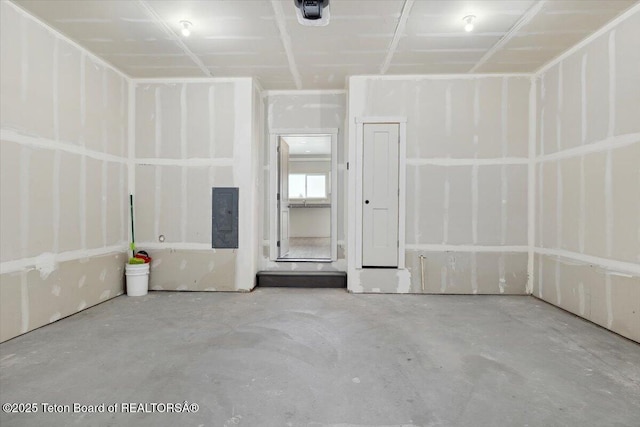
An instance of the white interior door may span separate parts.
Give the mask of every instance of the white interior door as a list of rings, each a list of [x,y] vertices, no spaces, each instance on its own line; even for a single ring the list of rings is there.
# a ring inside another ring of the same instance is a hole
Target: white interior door
[[[290,223],[289,192],[289,147],[287,143],[280,138],[279,141],[279,197],[278,201],[279,207],[280,232],[279,241],[279,251],[278,256],[283,257],[287,255],[289,251]]]
[[[398,172],[399,164],[399,124],[364,124],[362,200],[362,222],[363,226],[362,235],[362,267],[398,267],[398,230],[399,178]]]

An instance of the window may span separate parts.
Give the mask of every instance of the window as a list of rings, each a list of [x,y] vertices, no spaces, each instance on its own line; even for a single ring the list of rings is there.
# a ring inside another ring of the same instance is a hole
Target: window
[[[323,199],[328,197],[327,192],[327,176],[324,174],[289,174],[289,199]]]

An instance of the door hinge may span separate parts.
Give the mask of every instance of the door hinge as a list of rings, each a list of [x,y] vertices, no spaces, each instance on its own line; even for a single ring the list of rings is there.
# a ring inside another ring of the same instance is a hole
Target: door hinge
[[[278,193],[277,196],[277,201],[280,201],[280,193]]]
[[[399,241],[397,241],[397,245],[398,249],[400,246],[399,245]]]
[[[277,151],[279,154],[280,150],[280,146],[277,146]]]
[[[281,242],[279,241],[277,241],[277,247],[280,247]]]
[[[346,165],[346,169],[349,170],[349,162],[347,162]]]

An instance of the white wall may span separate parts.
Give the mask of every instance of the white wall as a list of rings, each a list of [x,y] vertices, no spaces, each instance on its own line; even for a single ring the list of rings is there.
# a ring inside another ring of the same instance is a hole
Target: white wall
[[[353,77],[349,78],[349,163],[355,165],[356,118],[398,116],[406,118],[406,270],[356,270],[354,252],[350,250],[349,267],[349,289],[355,292],[421,292],[421,268],[418,256],[425,255],[425,293],[526,293],[528,261],[528,240],[529,98],[531,79],[527,76],[387,76]],[[349,224],[355,224],[355,186],[358,181],[352,166],[349,184]],[[355,245],[357,230],[353,227],[349,233],[348,247]]]
[[[250,290],[254,286],[258,230],[260,226],[256,212],[256,196],[259,186],[257,175],[260,144],[256,139],[262,134],[254,130],[259,120],[253,81],[249,77],[236,79],[168,80],[163,82],[135,80],[135,113],[136,223],[137,247],[148,249],[153,258],[150,288],[156,290]],[[212,220],[211,187],[239,187],[239,249],[211,249],[211,226]],[[161,234],[166,238],[164,242],[158,241]]]
[[[0,69],[0,195],[0,341],[6,340],[123,293],[123,269],[126,259],[128,221],[127,174],[127,138],[128,82],[124,76],[91,54],[8,2],[1,2]]]
[[[537,79],[537,135],[536,149],[537,201],[536,272],[534,295],[632,339],[640,340],[640,8],[636,8],[590,41],[544,69]]]

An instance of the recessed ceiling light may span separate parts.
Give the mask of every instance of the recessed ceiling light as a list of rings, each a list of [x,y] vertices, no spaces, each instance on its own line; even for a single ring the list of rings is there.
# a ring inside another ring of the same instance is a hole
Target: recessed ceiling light
[[[474,27],[474,22],[477,16],[473,15],[468,15],[463,18],[463,20],[465,24],[464,28],[466,32],[470,32],[473,31]]]
[[[311,151],[309,150],[305,150],[305,153],[311,153]]]
[[[189,37],[191,33],[192,22],[185,20],[183,20],[179,22],[181,26],[181,32],[184,37]]]

